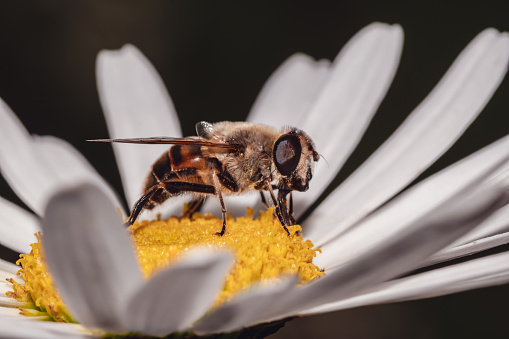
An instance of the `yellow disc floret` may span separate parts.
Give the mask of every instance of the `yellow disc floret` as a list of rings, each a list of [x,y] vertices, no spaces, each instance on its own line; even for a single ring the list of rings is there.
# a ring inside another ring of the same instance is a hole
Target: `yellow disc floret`
[[[13,278],[7,280],[13,284],[13,292],[6,292],[6,295],[14,298],[19,301],[28,303],[28,308],[34,308],[40,312],[35,312],[22,309],[22,314],[27,315],[34,315],[38,316],[45,315],[56,321],[63,322],[74,322],[56,291],[53,285],[52,279],[47,269],[41,244],[41,238],[40,234],[36,234],[39,243],[31,244],[32,251],[28,254],[21,254],[17,264],[23,267],[17,272],[24,280],[24,285],[16,282]]]
[[[171,218],[167,220],[142,221],[134,224],[128,229],[133,241],[142,272],[147,279],[155,273],[174,262],[181,254],[197,246],[228,249],[235,254],[235,263],[225,282],[224,288],[217,297],[215,306],[231,299],[234,294],[250,287],[255,283],[263,283],[275,279],[281,275],[299,275],[301,285],[316,279],[324,274],[319,268],[312,264],[312,260],[320,250],[314,248],[310,240],[304,241],[300,235],[301,227],[297,225],[288,227],[290,234],[289,236],[278,221],[273,219],[272,210],[262,213],[260,217],[253,219],[253,210],[249,209],[247,216],[235,219],[228,217],[225,236],[214,235],[221,229],[222,221],[214,216],[196,214],[192,219],[184,218]],[[11,279],[14,291],[7,293],[19,301],[32,302],[36,309],[47,314],[54,320],[68,322],[74,321],[53,287],[52,280],[47,270],[38,234],[39,243],[33,244],[31,254],[22,254],[18,262],[22,267],[19,272],[25,282],[24,286]]]
[[[300,235],[301,227],[297,225],[287,227],[291,233],[289,237],[278,221],[273,219],[272,210],[262,213],[261,217],[253,219],[253,210],[249,209],[247,216],[235,219],[228,217],[226,231],[222,237],[214,234],[222,228],[222,221],[216,217],[197,214],[191,219],[182,219],[172,218],[162,221],[144,221],[134,224],[130,229],[132,233],[141,268],[147,278],[172,262],[182,253],[196,246],[206,246],[226,248],[234,252],[236,259],[232,270],[227,278],[224,289],[218,297],[216,304],[229,300],[234,293],[247,288],[255,282],[263,282],[283,274],[299,274],[301,284],[317,278],[324,274],[319,268],[311,263],[318,249],[313,249],[313,245],[310,240],[304,241]]]

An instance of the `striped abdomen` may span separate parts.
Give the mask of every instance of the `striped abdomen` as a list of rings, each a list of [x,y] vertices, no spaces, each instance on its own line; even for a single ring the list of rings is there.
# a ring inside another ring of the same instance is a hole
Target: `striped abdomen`
[[[205,184],[198,171],[207,169],[207,159],[203,157],[200,146],[186,145],[175,145],[162,155],[152,166],[151,172],[148,175],[143,190],[143,195],[152,187],[166,181]],[[146,207],[151,210],[155,205],[163,202],[170,197],[181,194],[182,190],[171,191],[162,189],[151,197],[151,203]]]

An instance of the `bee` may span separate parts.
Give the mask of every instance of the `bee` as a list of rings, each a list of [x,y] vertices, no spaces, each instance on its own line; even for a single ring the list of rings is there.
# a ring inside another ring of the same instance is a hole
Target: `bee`
[[[172,144],[168,151],[155,161],[145,181],[142,195],[135,204],[126,225],[130,225],[134,223],[141,212],[146,209],[150,210],[172,197],[188,193],[194,196],[183,216],[190,216],[200,208],[207,196],[214,195],[219,199],[222,215],[222,230],[214,234],[221,236],[225,234],[227,210],[222,196],[243,194],[248,192],[259,191],[263,204],[269,208],[263,192],[267,191],[280,223],[289,235],[287,226],[294,224],[292,191],[307,191],[313,174],[314,162],[319,161],[319,155],[315,150],[314,143],[306,133],[294,127],[285,127],[280,130],[264,125],[246,122],[232,122],[226,121],[211,124],[203,121],[196,124],[197,136],[182,138],[161,137],[125,139],[101,139],[89,141],[146,144]],[[274,193],[274,189],[278,189],[278,197]],[[290,195],[289,203],[286,199]]]

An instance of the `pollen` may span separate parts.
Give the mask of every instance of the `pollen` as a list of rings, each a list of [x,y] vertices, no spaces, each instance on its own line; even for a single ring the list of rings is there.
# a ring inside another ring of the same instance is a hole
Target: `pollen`
[[[224,286],[216,298],[214,308],[233,298],[237,293],[247,290],[256,283],[263,284],[285,275],[299,275],[299,286],[324,276],[324,272],[312,263],[313,258],[322,251],[313,247],[311,241],[303,239],[300,233],[302,228],[298,225],[288,227],[290,235],[288,235],[279,222],[273,218],[272,210],[261,212],[261,216],[254,218],[254,211],[248,208],[246,216],[235,219],[229,216],[227,220],[226,233],[222,236],[214,235],[222,228],[222,220],[214,216],[196,213],[192,218],[171,218],[167,220],[141,221],[132,225],[128,230],[134,244],[141,270],[147,279],[159,271],[169,266],[183,254],[196,246],[227,249],[235,254],[235,263],[226,278]],[[29,254],[21,254],[17,264],[23,267],[18,271],[25,283],[21,284],[10,278],[13,290],[7,295],[27,304],[21,314],[43,316],[59,322],[74,322],[54,287],[45,263],[41,236],[37,233],[38,243],[31,245],[32,249]]]
[[[314,249],[311,241],[303,239],[300,233],[302,229],[299,225],[289,226],[290,237],[279,222],[273,218],[272,211],[262,212],[260,217],[253,218],[254,211],[248,208],[247,216],[235,219],[228,217],[226,231],[223,236],[214,235],[222,228],[222,220],[214,216],[195,214],[192,219],[184,219],[172,218],[160,221],[142,221],[130,227],[141,268],[147,278],[175,261],[179,255],[194,247],[203,246],[227,249],[235,253],[235,263],[230,273],[227,277],[225,285],[216,300],[216,306],[229,300],[237,293],[248,288],[258,282],[262,284],[281,275],[299,275],[301,285],[318,278],[324,274],[312,261],[320,250]]]
[[[21,284],[12,279],[7,279],[12,285],[13,291],[6,292],[6,295],[26,304],[25,308],[21,308],[21,314],[28,316],[37,316],[51,319],[60,322],[74,322],[57,292],[54,287],[52,279],[47,269],[41,244],[41,236],[39,232],[36,236],[39,241],[30,245],[32,249],[29,254],[21,254],[19,259],[16,263],[23,267],[16,273],[23,278],[25,284]]]

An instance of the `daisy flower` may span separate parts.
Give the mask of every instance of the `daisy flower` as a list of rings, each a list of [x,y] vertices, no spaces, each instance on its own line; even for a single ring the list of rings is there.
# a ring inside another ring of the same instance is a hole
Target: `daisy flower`
[[[0,336],[45,338],[102,336],[108,333],[122,334],[131,332],[159,336],[185,331],[186,335],[207,335],[239,331],[243,334],[269,335],[286,319],[354,307],[437,296],[509,282],[509,253],[502,253],[413,274],[415,270],[509,243],[508,214],[509,135],[409,188],[409,184],[454,144],[487,103],[506,73],[509,60],[509,36],[490,28],[480,33],[460,55],[434,89],[393,134],[361,166],[301,222],[303,236],[322,251],[312,262],[326,273],[301,287],[294,274],[254,285],[222,303],[214,304],[236,257],[230,252],[210,247],[191,249],[173,264],[144,280],[129,234],[122,228],[117,209],[121,204],[113,191],[76,150],[60,139],[30,135],[4,102],[0,102],[0,170],[10,185],[35,215],[0,199],[0,243],[22,253],[28,253],[35,234],[42,229],[44,248],[33,245],[33,252],[22,259],[24,263],[42,249],[54,285],[66,306],[60,303],[79,324],[42,321],[45,313],[27,309],[27,303],[7,296],[12,287],[32,284],[16,276],[17,266],[1,260]],[[399,26],[374,23],[355,35],[333,61],[315,61],[302,53],[292,56],[269,78],[246,120],[278,126],[290,124],[305,130],[316,143],[316,148],[328,163],[318,162],[308,193],[295,194],[296,218],[300,217],[327,187],[357,145],[394,77],[402,47],[403,32]],[[111,138],[181,136],[179,122],[170,98],[152,65],[135,47],[128,45],[117,51],[102,51],[97,60],[98,87]],[[147,170],[167,146],[113,145],[127,200],[130,206],[138,199]],[[230,211],[255,205],[256,197],[246,196],[226,201]],[[164,205],[164,212],[178,214],[176,204]],[[146,212],[140,219],[155,217],[153,212]],[[255,220],[272,219],[269,212]],[[214,208],[214,201],[204,208]]]

